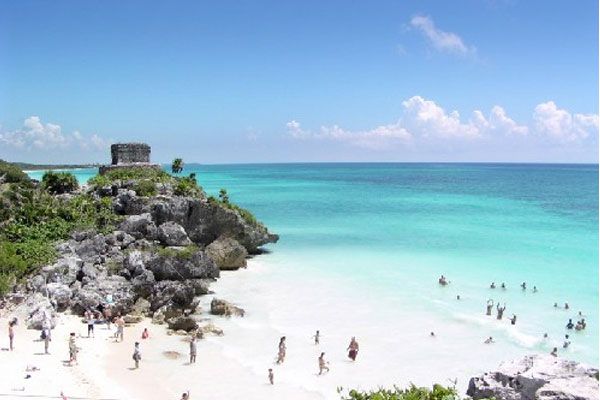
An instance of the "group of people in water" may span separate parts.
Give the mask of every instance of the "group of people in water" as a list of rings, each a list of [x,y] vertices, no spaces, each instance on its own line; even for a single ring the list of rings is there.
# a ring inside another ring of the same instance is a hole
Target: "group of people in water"
[[[491,316],[494,309],[494,304],[496,307],[496,320],[502,320],[506,309],[506,303],[501,305],[500,302],[495,303],[493,299],[488,299],[486,305],[486,315]],[[570,330],[575,329],[577,332],[585,329],[587,324],[580,310],[578,315],[582,318],[575,323],[569,318],[566,328]],[[439,286],[446,286],[451,282],[443,275],[441,275],[438,280]],[[571,343],[569,335],[566,333],[562,348],[567,349]],[[513,314],[510,320],[511,325],[516,325],[517,321],[517,315]],[[489,337],[483,341],[486,344],[496,343],[491,335]],[[523,282],[519,285],[523,291],[527,290],[527,282]],[[558,348],[554,347],[550,354],[554,356],[558,356]],[[489,287],[491,289],[497,289],[496,282],[492,282]],[[507,287],[503,281],[499,287],[506,291]],[[532,292],[537,294],[538,290],[537,287],[533,286]],[[569,304],[565,303],[564,308],[566,311],[570,309]],[[548,334],[544,332],[544,339],[548,339]],[[559,308],[558,303],[554,303],[554,308]],[[455,299],[460,300],[460,295],[457,295]],[[430,336],[435,336],[434,332],[430,332]]]
[[[285,360],[287,349],[285,335],[279,339],[277,356],[275,362],[277,364],[283,364]],[[348,356],[352,361],[356,361],[359,349],[359,345],[355,337],[352,337],[347,348]],[[329,363],[325,358],[325,352],[321,352],[318,358],[318,366],[319,370],[318,375],[321,375],[325,372],[330,372]],[[313,334],[314,345],[320,345],[321,332],[317,330],[314,336]],[[268,379],[270,384],[274,384],[274,372],[272,368],[268,368]]]

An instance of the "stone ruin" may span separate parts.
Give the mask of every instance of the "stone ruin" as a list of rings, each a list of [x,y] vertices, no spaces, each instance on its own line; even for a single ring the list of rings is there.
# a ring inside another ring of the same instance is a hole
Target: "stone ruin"
[[[101,175],[112,170],[124,168],[150,168],[161,169],[160,165],[151,163],[150,158],[151,149],[149,145],[144,143],[117,143],[111,145],[111,164],[102,166],[100,167],[99,172]]]

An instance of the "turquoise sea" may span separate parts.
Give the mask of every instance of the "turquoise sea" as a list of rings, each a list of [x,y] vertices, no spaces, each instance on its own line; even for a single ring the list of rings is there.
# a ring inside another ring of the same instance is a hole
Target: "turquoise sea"
[[[289,332],[297,327],[299,337],[312,330],[311,319],[343,341],[357,331],[374,351],[389,352],[411,363],[411,371],[418,371],[420,357],[438,357],[443,368],[464,368],[453,358],[486,358],[490,367],[505,359],[532,352],[548,352],[555,345],[561,356],[598,365],[598,165],[484,164],[343,164],[329,164],[231,165],[187,165],[183,173],[196,172],[199,182],[209,194],[217,194],[220,188],[227,188],[232,201],[253,211],[272,231],[281,235],[280,243],[268,247],[271,253],[257,258],[263,267],[252,277],[261,281],[253,286],[246,281],[245,302],[273,309],[262,320],[272,330]],[[488,298],[507,304],[506,316],[518,315],[516,326],[484,316],[485,303]],[[579,310],[586,317],[587,330],[579,332],[565,330],[568,319],[577,320]],[[439,348],[431,350],[426,338],[435,329]],[[92,170],[75,170],[82,183],[96,172]],[[466,367],[457,373],[440,371],[438,375],[450,377],[474,372]],[[443,273],[452,283],[446,288],[438,287],[437,278]],[[507,290],[489,289],[490,282],[507,283]],[[492,334],[497,342],[493,348],[480,343]],[[564,334],[570,334],[571,347],[562,349]],[[518,286],[525,281],[529,287],[525,292]],[[31,177],[40,178],[41,172],[30,172]],[[488,357],[481,357],[481,351],[489,351]],[[571,310],[561,309],[567,301]],[[549,333],[549,339],[542,340],[543,333]],[[429,373],[425,363],[422,373]]]

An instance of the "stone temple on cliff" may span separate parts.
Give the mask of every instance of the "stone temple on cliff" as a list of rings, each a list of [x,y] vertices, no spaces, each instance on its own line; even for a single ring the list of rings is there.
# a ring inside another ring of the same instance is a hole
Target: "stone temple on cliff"
[[[151,163],[150,160],[151,149],[149,145],[144,143],[117,143],[111,145],[111,164],[102,166],[101,166],[98,173],[103,174],[111,170],[127,168],[150,168],[161,169],[160,165]]]

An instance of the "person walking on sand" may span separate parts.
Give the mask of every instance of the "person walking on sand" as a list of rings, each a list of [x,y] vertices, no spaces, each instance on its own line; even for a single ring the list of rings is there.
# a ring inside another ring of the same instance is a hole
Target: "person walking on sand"
[[[270,368],[268,370],[268,379],[271,385],[274,385],[274,375],[273,370],[274,369]]]
[[[506,310],[506,304],[502,307],[501,308],[499,302],[497,305],[497,320],[502,320],[504,311]]]
[[[317,375],[322,375],[324,370],[326,370],[328,373],[330,369],[328,366],[329,363],[325,361],[324,357],[325,353],[323,352],[322,352],[318,359],[319,369],[319,374]]]
[[[278,347],[278,355],[276,363],[279,364],[283,363],[285,359],[286,353],[286,347],[285,340],[286,342],[286,338],[285,336],[280,338],[280,341]]]
[[[196,362],[197,346],[196,339],[195,335],[193,336],[192,336],[190,340],[189,359],[190,364],[194,364]]]
[[[8,324],[8,329],[9,345],[10,351],[14,351],[14,345],[15,327],[17,324],[17,318],[13,318]]]
[[[122,316],[119,314],[115,322],[117,326],[117,330],[115,334],[115,342],[119,340],[120,339],[121,343],[124,339],[124,328],[125,322]]]
[[[348,357],[354,361],[355,361],[359,350],[359,345],[355,338],[356,337],[352,337],[349,345],[347,349],[348,351],[349,349]]]
[[[319,345],[320,341],[320,332],[321,331],[317,330],[315,335],[313,336],[314,340],[314,344],[317,345]]]
[[[492,299],[488,299],[486,307],[486,314],[487,316],[491,316],[492,314],[492,310],[494,305],[494,301]]]
[[[50,354],[49,351],[49,346],[51,339],[51,330],[47,328],[44,328],[42,332],[42,336],[44,343],[44,354]]]
[[[93,313],[92,313],[89,309],[85,311],[84,317],[87,323],[87,338],[94,337],[94,325],[95,321]]]
[[[68,347],[69,345],[69,361],[68,365],[72,367],[73,363],[77,364],[77,357],[79,349],[78,348],[76,342],[76,336],[74,332],[71,332],[69,338]]]
[[[141,353],[139,347],[139,342],[135,342],[134,347],[134,352],[132,356],[133,359],[135,363],[135,368],[138,369],[139,367],[139,363],[141,359]]]

